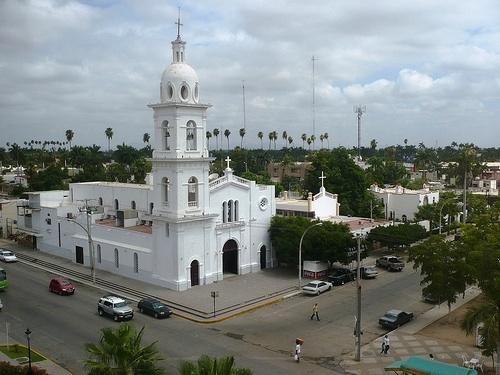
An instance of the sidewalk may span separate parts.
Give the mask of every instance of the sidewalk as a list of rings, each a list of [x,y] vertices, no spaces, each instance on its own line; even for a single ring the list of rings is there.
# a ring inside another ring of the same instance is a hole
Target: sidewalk
[[[48,374],[53,375],[51,374],[64,375],[71,375],[71,373],[53,361],[49,359],[46,355],[40,354],[47,359],[42,361],[36,362],[32,362],[32,366],[35,366],[41,369],[46,370]],[[2,352],[0,352],[0,362],[8,362],[14,365],[21,365],[19,363]],[[1,345],[7,345],[6,339],[6,335],[5,331],[0,331],[0,337],[2,338]],[[13,345],[18,343],[16,341],[9,337],[8,341],[9,345]],[[23,363],[26,367],[29,363]]]
[[[427,357],[431,352],[436,359],[453,364],[462,365],[461,355],[465,353],[471,353],[479,351],[478,348],[461,345],[444,339],[436,339],[417,334],[423,329],[448,314],[448,308],[446,304],[436,306],[428,311],[409,323],[393,331],[388,333],[390,341],[390,350],[388,355],[384,356],[380,354],[381,346],[383,337],[380,337],[368,344],[361,347],[361,362],[357,362],[353,360],[353,352],[346,356],[345,355],[342,364],[347,374],[367,374],[371,375],[380,374],[384,374],[384,367],[397,360],[404,359],[410,356],[415,355]],[[480,294],[480,290],[476,287],[470,287],[465,294],[465,298],[459,298],[451,309],[453,311],[462,306]]]

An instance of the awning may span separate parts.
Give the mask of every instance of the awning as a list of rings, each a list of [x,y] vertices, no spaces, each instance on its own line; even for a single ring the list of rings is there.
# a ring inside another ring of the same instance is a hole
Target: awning
[[[478,374],[476,370],[462,367],[439,361],[433,360],[413,356],[405,360],[396,361],[385,367],[385,371],[391,371],[398,374],[430,375],[476,375]]]
[[[19,228],[20,227],[16,228],[17,232],[19,232],[35,237],[39,238],[43,237],[43,234],[38,233],[33,231],[31,231],[27,229]]]

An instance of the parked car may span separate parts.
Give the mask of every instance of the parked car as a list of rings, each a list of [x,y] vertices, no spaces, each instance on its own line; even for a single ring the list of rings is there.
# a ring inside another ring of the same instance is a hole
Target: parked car
[[[360,267],[360,274],[362,279],[370,279],[375,278],[378,276],[378,272],[375,265],[370,265],[372,266],[364,266]]]
[[[105,296],[101,298],[98,303],[98,313],[100,316],[107,315],[112,317],[116,321],[128,319],[132,319],[134,314],[132,310],[124,299],[119,297],[110,295],[111,296]]]
[[[155,299],[147,298],[149,299],[141,299],[138,304],[138,308],[140,312],[151,315],[158,319],[159,318],[168,318],[172,313],[168,306],[159,301]]]
[[[414,316],[412,312],[406,312],[399,310],[388,310],[384,316],[379,319],[379,325],[383,327],[383,328],[394,329],[412,320]]]
[[[323,292],[330,290],[332,287],[332,283],[324,281],[315,280],[310,282],[302,288],[304,294],[317,295],[318,295]]]
[[[1,248],[3,249],[0,249],[0,260],[6,262],[16,262],[17,260],[17,258],[13,252],[9,250],[5,249]]]
[[[378,258],[376,261],[376,266],[384,268],[390,271],[402,271],[405,265],[402,259],[395,256],[385,256]]]
[[[424,302],[432,304],[439,304],[439,299],[431,294],[430,293],[426,293],[422,292],[422,298]]]
[[[328,281],[331,282],[333,286],[343,285],[347,282],[348,282],[352,281],[356,279],[356,271],[345,267],[336,267],[332,269],[332,271],[328,276]]]
[[[49,291],[55,293],[62,295],[63,294],[71,295],[75,293],[75,288],[71,282],[67,279],[63,277],[55,277],[53,278],[52,278],[49,284]]]

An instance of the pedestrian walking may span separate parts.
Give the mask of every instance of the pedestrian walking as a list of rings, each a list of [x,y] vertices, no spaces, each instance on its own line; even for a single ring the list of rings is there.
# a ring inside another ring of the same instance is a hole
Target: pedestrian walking
[[[301,352],[301,345],[303,344],[303,340],[297,337],[296,342],[294,354],[294,358],[297,363],[300,362]]]
[[[385,335],[383,341],[383,354],[386,355],[387,355],[390,347],[390,341],[388,335]]]
[[[313,319],[315,315],[317,319],[319,322],[320,320],[318,312],[319,310],[318,305],[316,302],[313,306],[312,310],[312,314],[310,318],[310,320],[314,320]]]

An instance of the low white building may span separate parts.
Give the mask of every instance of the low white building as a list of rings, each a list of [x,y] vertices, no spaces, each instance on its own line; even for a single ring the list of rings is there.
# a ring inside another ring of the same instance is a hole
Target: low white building
[[[439,191],[431,191],[428,187],[418,190],[407,189],[401,186],[382,188],[377,185],[373,185],[369,188],[376,198],[382,199],[384,206],[385,218],[389,220],[411,221],[415,219],[415,214],[418,210],[418,207],[424,205],[437,203],[439,200]]]
[[[276,214],[283,216],[302,216],[317,219],[324,220],[331,217],[337,217],[339,214],[339,210],[338,195],[327,192],[322,184],[319,193],[314,195],[309,191],[307,199],[296,199],[290,197],[289,193],[285,191],[281,197],[276,199]],[[325,177],[322,173],[322,182]]]
[[[268,232],[271,218],[275,213],[274,186],[262,185],[233,175],[228,158],[224,175],[209,182],[209,165],[214,159],[209,156],[205,136],[208,104],[200,103],[200,87],[196,71],[185,62],[185,43],[179,35],[172,43],[173,62],[163,72],[160,87],[160,103],[148,105],[154,112],[152,175],[144,185],[102,182],[73,183],[67,191],[33,192],[23,204],[18,221],[19,228],[34,237],[35,248],[62,256],[81,264],[90,264],[91,260],[86,231],[90,228],[96,268],[178,290],[184,290],[199,284],[207,284],[223,279],[226,274],[243,274],[274,266],[274,258]],[[92,206],[91,213],[80,212],[82,208]]]

